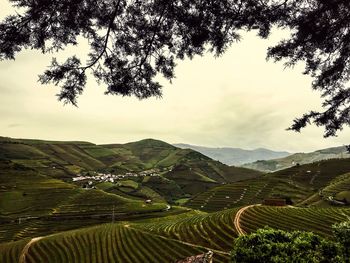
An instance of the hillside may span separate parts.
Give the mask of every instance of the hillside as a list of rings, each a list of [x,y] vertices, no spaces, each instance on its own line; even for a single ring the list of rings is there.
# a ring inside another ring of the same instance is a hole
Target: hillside
[[[166,200],[170,201],[194,194],[224,182],[232,182],[248,178],[259,176],[259,172],[244,168],[230,167],[189,149],[180,149],[161,141],[150,139],[124,144],[97,145],[86,142],[59,142],[15,139],[0,137],[0,159],[10,161],[51,177],[71,183],[73,178],[81,174],[101,173],[105,174],[124,175],[125,179],[137,182],[132,192],[113,183],[108,185],[95,185],[101,189],[129,197],[148,199],[156,196],[160,200],[162,195]],[[151,179],[147,175],[154,175]],[[193,188],[193,181],[197,182]]]
[[[252,150],[247,150],[239,148],[235,148],[227,147],[217,148],[198,146],[188,144],[184,144],[178,143],[180,144],[174,144],[174,146],[184,149],[191,149],[195,151],[199,152],[213,159],[213,160],[217,160],[227,165],[233,165],[237,166],[257,161],[258,160],[268,160],[272,159],[281,158],[291,155],[292,154],[284,151],[273,151],[268,149],[260,148]]]
[[[108,262],[123,262],[130,263],[141,262],[174,262],[192,255],[196,255],[210,250],[214,252],[214,263],[228,262],[229,252],[233,247],[233,239],[238,236],[237,226],[247,233],[253,232],[257,229],[267,225],[274,228],[289,230],[301,230],[312,231],[324,236],[329,237],[332,233],[331,226],[335,223],[345,220],[350,214],[350,209],[332,208],[298,208],[259,206],[255,206],[248,209],[240,216],[238,226],[234,224],[239,209],[231,209],[209,214],[194,211],[179,215],[170,216],[157,219],[109,224],[69,231],[37,238],[24,250],[30,239],[0,244],[0,261],[8,263],[15,262],[24,254],[26,262],[32,263],[51,262],[89,262],[93,263]]]
[[[161,141],[149,139],[133,143],[105,145],[97,145],[87,142],[62,142],[15,139],[0,137],[0,241],[16,240],[30,236],[35,233],[48,233],[108,222],[115,218],[122,221],[126,218],[153,217],[168,213],[168,203],[182,203],[195,194],[226,182],[231,182],[257,176],[261,173],[252,170],[227,166],[192,150],[183,150]],[[69,220],[69,224],[57,224],[57,220]],[[172,211],[182,212],[181,209],[172,209]]]
[[[78,262],[172,262],[203,253],[209,250],[214,251],[214,262],[227,262],[234,238],[243,233],[250,233],[266,225],[279,229],[311,231],[330,238],[332,224],[345,220],[350,214],[349,202],[350,184],[350,159],[332,159],[297,165],[271,173],[263,174],[249,169],[225,165],[191,149],[181,149],[161,141],[150,139],[124,144],[97,145],[87,142],[59,142],[0,138],[0,262],[18,262],[20,257],[25,257],[25,262]],[[267,198],[284,198],[292,207],[257,206]]]
[[[331,195],[334,196],[341,192],[344,196],[350,190],[348,183],[348,176],[343,174],[350,172],[350,159],[331,159],[309,164],[295,166],[272,173],[267,174],[256,179],[250,179],[242,181],[218,186],[204,192],[198,194],[189,200],[185,205],[191,208],[211,212],[231,208],[260,203],[267,198],[286,198],[291,204],[304,206],[313,204],[316,205],[330,206],[329,202],[315,203],[323,198],[318,197],[320,191],[325,188],[324,195],[329,191],[333,191]],[[306,201],[315,194],[316,196],[312,200]]]
[[[263,160],[263,159],[253,162],[242,165],[242,167],[258,170],[264,172],[271,172],[284,169],[293,166],[297,164],[306,164],[323,160],[341,158],[349,158],[350,156],[345,147],[341,146],[342,147],[335,147],[319,150],[313,152],[307,153],[296,153],[283,158],[274,159],[270,160]]]

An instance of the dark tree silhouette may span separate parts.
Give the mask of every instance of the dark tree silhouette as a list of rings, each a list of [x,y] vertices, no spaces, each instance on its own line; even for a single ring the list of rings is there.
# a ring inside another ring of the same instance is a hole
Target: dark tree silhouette
[[[345,125],[349,125],[349,109],[350,90],[346,86],[349,76],[349,41],[350,3],[346,0],[172,0],[103,0],[99,1],[85,0],[10,0],[15,6],[22,8],[23,12],[9,16],[0,23],[0,59],[12,59],[24,48],[40,49],[43,53],[58,52],[71,44],[76,46],[78,36],[87,39],[90,46],[89,59],[85,64],[76,56],[68,58],[64,63],[54,59],[49,69],[40,76],[39,81],[44,84],[53,83],[61,87],[58,98],[66,103],[77,105],[77,97],[83,92],[87,78],[86,72],[90,70],[99,83],[107,85],[106,94],[133,95],[141,99],[153,96],[161,96],[161,86],[154,78],[159,73],[169,80],[173,79],[176,60],[201,55],[208,50],[219,56],[233,43],[240,40],[239,30],[257,30],[260,37],[268,38],[272,26],[292,29],[292,36],[268,50],[268,57],[277,61],[285,59],[286,65],[291,66],[300,61],[306,62],[305,73],[314,77],[313,88],[321,91],[324,98],[324,112],[311,111],[295,121],[290,129],[297,131],[312,122],[319,126],[325,126],[325,136],[332,136]]]

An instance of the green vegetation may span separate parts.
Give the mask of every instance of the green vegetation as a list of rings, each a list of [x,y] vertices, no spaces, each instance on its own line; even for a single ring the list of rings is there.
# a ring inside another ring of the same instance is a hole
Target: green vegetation
[[[260,176],[259,172],[247,169],[227,166],[192,150],[180,149],[161,141],[150,139],[124,144],[100,145],[84,142],[57,142],[34,140],[25,140],[0,137],[0,160],[9,161],[33,170],[44,175],[71,183],[72,177],[82,172],[100,171],[107,173],[111,172],[116,174],[130,172],[136,173],[151,169],[157,169],[160,176],[154,180],[159,180],[163,188],[162,178],[169,179],[177,190],[172,193],[166,190],[153,188],[153,182],[144,184],[137,178],[127,178],[141,183],[140,188],[146,186],[162,196],[159,200],[163,198],[170,202],[176,199],[183,198],[187,194],[195,194],[208,189],[223,182],[230,182]],[[126,193],[129,187],[116,190]],[[144,188],[139,196],[143,196],[148,189]],[[136,196],[131,193],[131,197]],[[197,183],[193,184],[194,179]]]
[[[214,251],[214,262],[228,262],[228,252],[236,248],[234,241],[238,236],[233,222],[238,209],[230,209],[208,214],[197,211],[189,211],[158,218],[140,219],[136,221],[110,224],[70,231],[48,236],[32,244],[28,252],[28,262],[45,262],[47,258],[61,262],[73,262],[81,257],[81,262],[170,262],[210,250]],[[330,208],[281,208],[261,206],[250,208],[243,213],[240,222],[245,231],[254,232],[258,229],[267,225],[275,229],[312,231],[326,237],[332,237],[332,224],[346,220],[346,215],[350,215],[350,209]],[[20,252],[20,248],[23,244],[18,242],[0,244],[0,249],[7,258],[9,254],[16,258]],[[343,231],[346,226],[340,229],[344,233],[349,233]]]
[[[230,250],[236,249],[234,241],[241,232],[252,233],[267,225],[273,229],[310,231],[332,240],[332,225],[345,220],[350,216],[350,208],[334,206],[329,197],[347,203],[350,198],[350,163],[348,159],[335,159],[291,167],[287,169],[263,175],[248,169],[226,166],[191,150],[182,150],[162,142],[149,139],[134,143],[97,146],[89,143],[60,143],[12,139],[4,140],[0,139],[0,258],[0,262],[17,262],[19,255],[30,238],[41,236],[43,238],[34,242],[28,250],[27,262],[67,262],[73,262],[78,259],[82,262],[171,262],[210,250],[214,251],[214,262],[228,262]],[[115,180],[73,183],[72,177],[81,171],[88,175],[111,172],[120,173],[131,172]],[[238,210],[244,206],[261,203],[268,198],[283,198],[293,203],[294,207],[253,206],[237,214]],[[345,242],[341,235],[347,236],[344,225],[338,225],[337,243]],[[170,207],[167,202],[175,203],[187,207]],[[309,238],[310,234],[299,234],[294,237]],[[322,238],[317,237],[320,247],[313,248],[322,250]]]
[[[194,215],[190,217],[177,216],[165,218],[162,220],[149,223],[148,222],[144,222],[137,224],[133,224],[130,226],[155,234],[182,241],[207,247],[215,250],[226,251],[231,250],[233,240],[237,235],[233,222],[237,209],[222,211],[215,213]]]
[[[341,244],[343,255],[344,253],[346,260],[347,258],[347,263],[350,261],[350,220],[348,217],[348,220],[343,222],[338,223],[334,225],[333,226],[333,231],[337,241]]]
[[[333,241],[327,240],[310,232],[304,232],[294,231],[289,233],[281,230],[276,230],[268,228],[258,230],[256,233],[246,236],[242,236],[236,239],[231,254],[231,262],[236,263],[253,263],[257,262],[272,263],[289,263],[300,262],[317,263],[321,262],[336,263],[346,262],[340,246],[339,244]]]
[[[241,217],[241,226],[244,231],[248,233],[256,232],[254,231],[265,226],[269,226],[273,228],[285,230],[298,230],[309,231],[328,237],[332,237],[332,230],[331,226],[336,223],[347,220],[347,217],[350,216],[350,209],[343,208],[285,208],[265,206],[256,206],[251,208],[250,208],[243,213]]]
[[[350,189],[350,173],[348,173],[337,177],[329,183],[326,187],[322,189],[322,195],[326,197],[330,196],[334,196],[339,200],[343,200],[341,199],[345,198],[347,202],[350,202],[350,198],[348,197]]]
[[[348,175],[342,175],[350,170],[350,164],[349,159],[332,159],[309,164],[294,166],[287,169],[264,175],[256,179],[250,179],[234,183],[221,185],[204,192],[198,194],[191,198],[185,205],[191,208],[210,212],[213,211],[247,205],[261,203],[265,199],[273,197],[284,198],[291,201],[295,205],[309,205],[311,204],[320,205],[321,197],[318,197],[319,191],[324,188],[325,193],[339,188],[339,193],[342,192],[340,197],[344,198],[348,198],[347,193],[342,191],[350,190],[349,186]],[[329,205],[326,201],[321,205]],[[337,190],[334,194],[338,193]]]
[[[5,263],[12,263],[19,262],[19,258],[22,251],[24,247],[29,241],[29,239],[24,239],[19,241],[7,243],[0,243],[0,262]]]
[[[128,262],[133,263],[140,262],[173,262],[191,255],[205,252],[206,248],[153,234],[133,228],[126,224],[108,224],[95,227],[62,233],[46,237],[32,244],[26,255],[27,262],[33,263],[48,262],[89,262],[93,263],[108,262]],[[220,253],[217,254],[218,262],[227,262],[227,255]],[[11,247],[9,243],[4,245],[0,245],[0,249],[5,251]],[[13,253],[12,260],[19,256]]]

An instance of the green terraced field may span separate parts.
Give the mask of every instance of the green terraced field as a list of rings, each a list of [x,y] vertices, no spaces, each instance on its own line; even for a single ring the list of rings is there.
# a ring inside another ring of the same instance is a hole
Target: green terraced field
[[[134,222],[108,224],[50,235],[32,244],[28,251],[27,262],[37,263],[44,262],[131,262],[173,262],[191,255],[196,255],[208,250],[214,251],[214,262],[228,262],[228,252],[232,249],[233,241],[237,234],[233,223],[238,209],[229,209],[227,210],[208,214],[197,211],[155,219],[145,219]],[[338,208],[302,208],[259,206],[255,206],[244,211],[241,216],[239,222],[244,231],[249,233],[267,225],[274,228],[289,230],[298,230],[311,231],[327,237],[331,236],[331,227],[334,223],[346,220],[350,213],[350,209]],[[28,239],[24,241],[0,244],[0,262],[15,262]]]
[[[315,189],[320,189],[326,186],[334,179],[338,176],[346,173],[350,171],[350,159],[331,159],[329,160],[325,160],[309,164],[302,165],[298,166],[294,166],[290,168],[276,172],[270,175],[276,178],[287,178],[295,184],[302,185]]]
[[[57,217],[50,217],[26,219],[22,218],[21,222],[17,221],[9,222],[4,222],[0,224],[0,243],[5,242],[14,241],[37,236],[44,236],[69,230],[77,229],[84,227],[98,225],[105,223],[110,223],[113,219],[111,210],[110,213],[101,217],[94,215],[80,215],[77,213],[68,215],[68,216],[61,215]],[[135,213],[131,210],[127,213],[120,214],[116,212],[114,218],[116,222],[139,220],[150,220],[154,221],[155,219],[160,220],[164,217],[172,215],[185,215],[191,210],[180,207],[173,207],[169,210],[148,210]]]
[[[5,263],[16,263],[19,261],[19,257],[23,249],[27,243],[31,239],[24,239],[16,242],[4,243],[0,243],[0,262]]]
[[[36,242],[31,245],[26,256],[26,262],[30,263],[65,262],[87,262],[91,263],[112,262],[134,263],[155,262],[163,263],[166,262],[171,262],[207,251],[207,248],[164,237],[133,228],[128,225],[111,224],[96,227],[63,233],[46,237]],[[8,263],[15,262],[18,257],[18,253],[22,244],[14,243],[12,247],[11,243],[0,245],[0,251],[3,251],[0,256],[0,262]],[[228,257],[226,253],[217,252],[215,262],[227,262]],[[16,250],[14,246],[18,247]]]
[[[326,197],[329,196],[335,196],[339,193],[346,191],[350,191],[350,173],[348,173],[338,177],[332,181],[331,181],[329,185],[322,189],[322,195]]]
[[[259,179],[255,179],[219,186],[197,195],[184,204],[187,206],[194,209],[199,209],[205,211],[210,212],[253,204],[261,203],[266,198],[276,196],[290,197],[295,201],[303,200],[312,193],[306,188],[292,184],[285,180],[276,179],[265,176]]]
[[[229,209],[231,210],[221,211],[216,213],[195,215],[190,217],[182,218],[175,217],[175,218],[170,217],[159,221],[148,223],[131,224],[132,227],[146,231],[155,234],[182,241],[207,247],[213,249],[213,250],[228,251],[232,248],[233,240],[237,235],[233,221],[236,213],[238,209]]]
[[[256,179],[251,179],[215,187],[209,190],[196,195],[184,204],[191,208],[211,212],[241,206],[260,203],[267,198],[278,197],[291,199],[295,205],[301,204],[327,205],[327,202],[319,203],[322,198],[314,198],[306,202],[304,201],[316,194],[324,187],[325,194],[330,193],[336,194],[338,190],[345,196],[348,196],[346,191],[350,191],[350,180],[348,176],[338,177],[348,171],[350,171],[350,164],[349,159],[331,159],[333,160],[321,161],[316,163],[296,166],[280,171],[262,176]]]
[[[332,225],[338,222],[345,221],[350,215],[350,209],[343,208],[290,208],[282,207],[260,206],[255,206],[244,211],[241,217],[240,224],[243,230],[249,233],[254,231],[267,225],[274,228],[286,230],[298,230],[309,231],[328,237],[332,235]]]

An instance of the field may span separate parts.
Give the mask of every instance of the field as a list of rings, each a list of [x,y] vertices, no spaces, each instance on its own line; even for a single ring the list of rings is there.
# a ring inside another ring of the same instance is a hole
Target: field
[[[109,224],[96,227],[63,233],[46,237],[32,244],[26,255],[26,262],[38,263],[41,262],[89,262],[93,263],[106,262],[127,262],[131,263],[140,262],[173,262],[179,259],[206,251],[206,248],[153,234],[133,228],[128,225],[114,224]],[[15,262],[19,256],[17,253],[20,252],[19,246],[24,244],[15,243],[12,247],[8,244],[0,245],[0,251],[5,251],[1,255],[1,262]],[[224,262],[227,257],[225,254],[218,252],[218,262]],[[11,251],[7,252],[10,247]]]
[[[331,237],[332,235],[332,231],[331,227],[334,223],[344,221],[350,216],[350,209],[332,208],[284,208],[264,206],[255,206],[245,211],[241,217],[241,225],[244,231],[248,233],[256,231],[257,229],[268,225],[269,226],[277,229],[290,230],[297,230],[310,231],[324,236]]]
[[[209,214],[197,211],[191,211],[184,213],[156,219],[143,219],[138,221],[107,224],[45,236],[31,245],[27,253],[27,262],[113,262],[173,262],[191,255],[199,254],[208,250],[214,251],[214,262],[228,262],[228,253],[232,247],[234,238],[238,235],[233,222],[238,209],[229,209],[224,211]],[[300,230],[311,231],[327,237],[331,236],[331,224],[345,220],[350,214],[350,208],[296,208],[282,207],[256,206],[248,209],[241,215],[240,224],[244,231],[249,233],[267,225],[274,228],[289,230]],[[14,262],[25,245],[25,240],[20,242],[4,243],[0,245],[1,256],[0,262]]]

